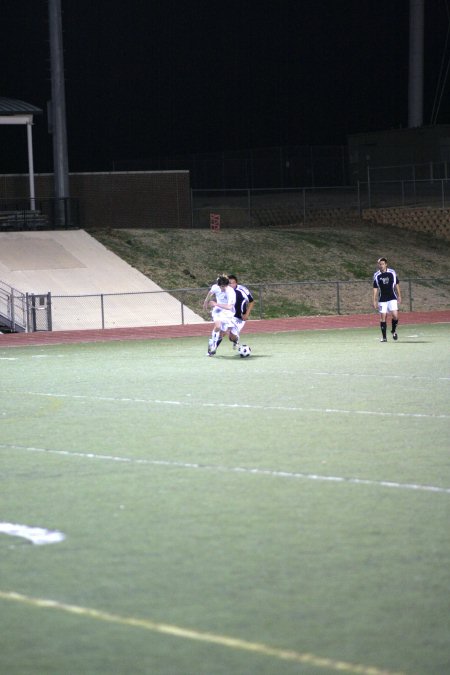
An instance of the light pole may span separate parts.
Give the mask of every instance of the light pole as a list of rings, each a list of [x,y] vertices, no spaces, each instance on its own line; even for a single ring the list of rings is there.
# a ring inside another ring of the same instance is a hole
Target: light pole
[[[54,190],[54,196],[56,201],[55,220],[58,225],[66,226],[68,212],[65,207],[69,197],[69,182],[66,121],[65,94],[61,10],[61,0],[48,0],[50,52],[51,62],[51,103],[50,107],[51,121],[51,130],[53,137]]]

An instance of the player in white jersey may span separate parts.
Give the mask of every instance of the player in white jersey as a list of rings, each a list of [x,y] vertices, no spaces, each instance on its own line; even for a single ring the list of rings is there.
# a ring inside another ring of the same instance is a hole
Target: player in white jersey
[[[211,314],[214,322],[211,339],[209,340],[208,351],[208,355],[211,356],[215,354],[217,347],[223,336],[234,324],[234,320],[236,297],[234,289],[230,286],[228,276],[222,275],[217,278],[215,285],[214,283],[208,293],[203,304],[205,311],[208,307],[212,308]]]

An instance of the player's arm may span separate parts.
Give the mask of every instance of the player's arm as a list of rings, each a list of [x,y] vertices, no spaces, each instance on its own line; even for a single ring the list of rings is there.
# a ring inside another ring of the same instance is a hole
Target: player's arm
[[[204,310],[208,309],[208,306],[211,299],[215,294],[210,290],[207,295],[205,299],[203,304],[203,308]]]
[[[251,301],[250,299],[247,305],[246,310],[242,315],[242,319],[244,320],[248,320],[252,310],[255,303],[256,302],[252,299]]]
[[[401,292],[399,283],[397,282],[395,286],[395,289],[398,303],[400,303],[402,302],[401,297]]]
[[[378,302],[379,292],[377,287],[374,287],[373,290],[373,305],[375,309],[378,309]]]
[[[234,311],[236,299],[236,296],[234,290],[230,288],[227,288],[226,295],[229,302],[218,302],[216,296],[216,301],[211,301],[209,305],[217,307],[221,309],[230,310]]]
[[[221,309],[232,310],[234,306],[234,305],[230,303],[224,303],[215,301],[211,301],[211,306],[213,306],[217,307]]]

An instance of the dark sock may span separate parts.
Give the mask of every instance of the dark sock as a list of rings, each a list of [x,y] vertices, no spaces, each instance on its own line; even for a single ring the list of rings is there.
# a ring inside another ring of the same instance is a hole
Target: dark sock
[[[384,321],[380,322],[381,330],[383,339],[384,338],[386,338],[387,322]]]
[[[395,333],[397,328],[398,322],[398,320],[396,319],[392,319],[392,333]]]
[[[217,340],[216,349],[217,349],[222,341],[223,338],[221,337]]]

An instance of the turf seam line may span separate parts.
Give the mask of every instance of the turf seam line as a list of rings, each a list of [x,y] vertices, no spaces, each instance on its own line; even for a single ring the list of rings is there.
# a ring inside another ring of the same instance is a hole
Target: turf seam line
[[[345,672],[355,675],[403,675],[402,673],[381,669],[376,667],[336,660],[307,653],[273,647],[269,645],[249,641],[224,635],[209,633],[139,618],[123,616],[87,607],[67,604],[52,600],[27,596],[16,592],[9,592],[0,590],[0,598],[5,600],[19,602],[30,606],[48,609],[54,609],[81,616],[112,623],[143,629],[173,637],[188,639],[257,654],[282,660],[306,664],[316,667],[327,668],[334,671]]]
[[[214,465],[164,460],[152,460],[141,458],[133,458],[65,450],[31,447],[0,443],[0,449],[23,450],[29,452],[37,452],[61,456],[74,457],[104,461],[153,466],[165,466],[171,468],[194,469],[265,476],[277,478],[313,480],[334,483],[380,487],[446,494],[450,494],[450,488],[410,483],[402,483],[384,480],[378,481],[369,479],[312,474],[265,469],[254,467],[229,467],[222,465]]]
[[[185,407],[196,407],[227,408],[239,410],[255,410],[312,413],[343,414],[350,415],[354,414],[379,416],[388,417],[397,417],[443,419],[450,419],[450,415],[446,414],[420,413],[394,412],[338,409],[334,408],[307,408],[291,406],[269,406],[253,404],[241,404],[235,403],[231,404],[210,402],[180,401],[176,401],[157,399],[147,399],[123,397],[123,398],[74,394],[62,394],[39,392],[23,392],[27,395],[54,398],[68,398],[86,400],[125,403],[136,403],[166,405]]]

